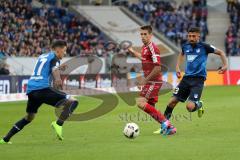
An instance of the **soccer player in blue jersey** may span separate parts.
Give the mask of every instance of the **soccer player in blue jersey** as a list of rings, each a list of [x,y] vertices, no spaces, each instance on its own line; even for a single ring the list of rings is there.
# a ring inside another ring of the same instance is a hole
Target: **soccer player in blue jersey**
[[[188,32],[188,42],[182,45],[182,51],[179,55],[177,60],[176,69],[177,78],[181,78],[181,73],[180,66],[185,58],[185,73],[181,81],[175,89],[174,88],[172,99],[171,97],[170,101],[167,106],[164,114],[167,119],[170,119],[174,108],[179,102],[184,102],[188,99],[186,106],[187,110],[190,112],[198,111],[198,116],[202,118],[204,111],[202,103],[200,100],[202,92],[204,86],[204,82],[206,79],[207,73],[206,69],[207,59],[209,53],[213,53],[220,56],[223,64],[221,68],[219,69],[218,73],[223,74],[227,69],[227,60],[224,52],[210,45],[199,41],[200,39],[200,29],[196,27],[191,27]],[[160,130],[158,130],[153,133],[159,134]]]
[[[57,90],[62,88],[62,81],[60,75],[60,70],[64,68],[63,66],[60,66],[60,61],[63,57],[66,52],[67,46],[67,42],[60,40],[55,40],[52,45],[52,51],[46,54],[41,55],[38,59],[34,68],[33,73],[28,82],[27,89],[27,94],[28,98],[26,110],[26,116],[14,124],[10,131],[0,140],[0,144],[10,144],[10,138],[20,131],[33,120],[39,108],[43,103],[57,107],[63,106],[63,110],[59,117],[57,121],[52,122],[51,126],[55,131],[59,140],[63,140],[62,131],[62,126],[64,122],[72,113],[77,106],[78,105],[78,101],[66,94],[62,92]],[[52,77],[53,79],[54,88],[51,87]]]

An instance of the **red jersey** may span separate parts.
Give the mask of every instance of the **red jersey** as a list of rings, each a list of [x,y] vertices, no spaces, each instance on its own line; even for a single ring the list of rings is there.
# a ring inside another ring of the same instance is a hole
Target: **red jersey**
[[[147,46],[142,46],[141,57],[142,55],[142,68],[144,73],[144,77],[147,77],[151,72],[155,66],[160,66],[160,51],[157,47],[153,42],[149,42],[151,43]],[[156,81],[158,82],[162,80],[161,73],[158,73],[160,74],[156,76],[152,79],[149,81]]]

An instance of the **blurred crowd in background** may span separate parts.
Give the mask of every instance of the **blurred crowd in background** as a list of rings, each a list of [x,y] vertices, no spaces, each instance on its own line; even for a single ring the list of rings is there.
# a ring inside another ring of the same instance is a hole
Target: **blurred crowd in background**
[[[68,56],[84,55],[91,53],[96,54],[99,56],[103,56],[102,54],[103,43],[106,39],[106,37],[98,28],[93,25],[83,17],[79,15],[77,16],[71,13],[64,7],[54,7],[52,6],[48,7],[44,6],[40,8],[32,7],[30,3],[28,3],[24,0],[11,0],[7,1],[0,1],[0,26],[1,30],[0,37],[0,50],[1,54],[6,54],[10,56],[37,56],[48,51],[49,51],[51,42],[55,39],[65,39],[68,43]]]
[[[160,32],[165,35],[168,39],[175,43],[175,44],[180,45],[186,41],[187,37],[187,31],[189,27],[200,27],[201,33],[201,41],[205,41],[206,37],[208,34],[208,27],[207,23],[208,11],[206,0],[194,0],[190,3],[191,2],[184,2],[179,5],[177,5],[176,1],[170,1],[158,0],[152,1],[144,0],[137,3],[131,4],[128,8],[138,16],[142,18],[145,22],[149,23],[153,26]]]
[[[229,15],[230,19],[230,24],[228,28],[226,33],[225,44],[226,52],[227,56],[240,56],[240,1],[234,0],[227,0],[227,11]]]
[[[44,5],[41,7],[36,7],[31,4],[32,0],[10,0],[6,1],[0,1],[0,74],[9,74],[8,68],[10,67],[5,63],[7,56],[22,56],[33,57],[49,51],[51,42],[56,39],[65,39],[68,43],[67,56],[76,56],[95,55],[109,59],[109,63],[108,66],[111,67],[111,62],[112,54],[106,50],[105,45],[109,39],[104,33],[85,18],[83,16],[74,14],[68,11],[69,1],[65,0],[60,1],[61,5],[58,4],[60,0],[37,0]],[[193,0],[188,2],[184,2],[180,4],[173,0],[154,0],[150,1],[146,0],[142,0],[136,3],[130,3],[127,1],[112,0],[114,4],[124,6],[148,24],[150,24],[167,38],[178,46],[187,41],[187,31],[189,27],[196,26],[201,28],[201,41],[205,41],[208,34],[209,34],[207,22],[208,15],[207,0]],[[226,33],[225,46],[227,56],[240,56],[240,2],[237,0],[227,0],[227,11],[229,15],[231,23]],[[101,0],[95,1],[95,5],[101,5]]]

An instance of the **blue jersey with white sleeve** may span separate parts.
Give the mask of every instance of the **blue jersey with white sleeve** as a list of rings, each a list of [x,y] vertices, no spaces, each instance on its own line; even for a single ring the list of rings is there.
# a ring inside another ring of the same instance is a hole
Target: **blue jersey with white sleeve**
[[[183,76],[200,77],[204,77],[206,80],[207,73],[206,69],[207,59],[209,53],[215,53],[215,47],[214,47],[211,45],[201,42],[196,43],[194,46],[188,42],[182,45],[182,54],[185,55],[186,59],[185,68],[185,75]]]
[[[31,91],[38,90],[50,87],[52,79],[52,75],[51,75],[53,67],[57,67],[60,65],[60,61],[59,60],[53,51],[50,52],[46,54],[43,54],[39,56],[34,68],[34,70],[28,82],[27,89],[27,94],[31,92]]]

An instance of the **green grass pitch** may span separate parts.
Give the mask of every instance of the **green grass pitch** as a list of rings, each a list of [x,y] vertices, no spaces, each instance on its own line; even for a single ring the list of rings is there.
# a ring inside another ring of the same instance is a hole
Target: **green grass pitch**
[[[149,118],[135,107],[130,107],[123,101],[119,99],[119,105],[112,111],[98,118],[92,120],[81,122],[66,122],[64,126],[64,141],[58,141],[49,124],[55,119],[54,109],[46,105],[41,107],[35,120],[21,132],[12,138],[13,145],[0,145],[0,160],[20,160],[24,159],[39,160],[71,160],[75,159],[90,160],[127,160],[146,160],[147,158],[151,160],[191,160],[238,160],[240,156],[240,86],[233,86],[231,87],[205,87],[202,98],[205,108],[205,114],[200,120],[197,116],[197,113],[189,114],[185,108],[183,103],[178,105],[174,112],[174,119],[172,119],[173,124],[177,127],[177,135],[166,137],[159,135],[153,135],[152,132],[159,127],[157,123]],[[3,136],[11,128],[14,123],[25,115],[25,108],[26,102],[10,102],[8,103],[0,103],[0,136]],[[128,120],[132,120],[140,126],[140,136],[133,140],[128,139],[123,136],[122,131],[124,126]],[[80,104],[76,112],[85,112],[94,108],[101,101],[88,97],[79,97]],[[159,97],[158,109],[164,111],[171,93]]]

